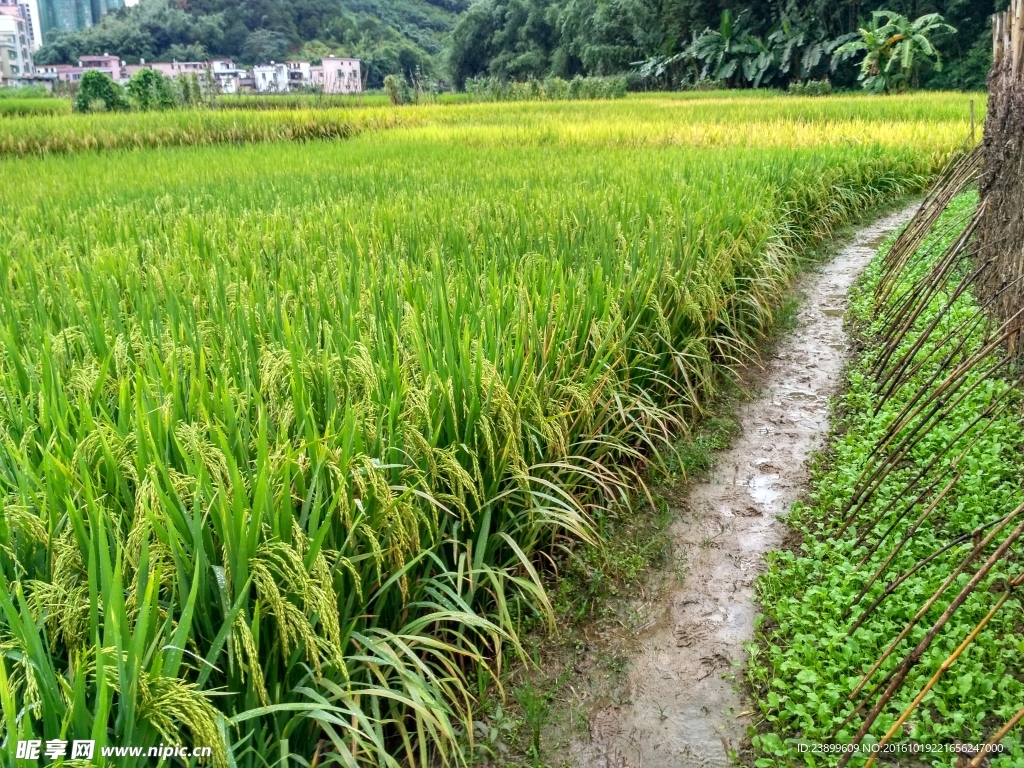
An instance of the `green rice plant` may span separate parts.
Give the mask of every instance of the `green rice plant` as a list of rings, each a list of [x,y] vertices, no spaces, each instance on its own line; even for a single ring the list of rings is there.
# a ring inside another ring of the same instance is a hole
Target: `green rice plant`
[[[270,94],[265,95],[245,94],[219,95],[215,100],[216,109],[235,110],[261,110],[316,109],[370,107],[386,107],[392,102],[385,92],[377,90],[370,90],[360,94],[326,94],[322,93]],[[437,96],[439,102],[445,104],[457,104],[468,100],[466,94],[458,93],[444,93]]]
[[[218,95],[215,100],[216,109],[235,110],[274,110],[328,108],[350,108],[363,106],[384,107],[389,105],[390,101],[385,93],[369,91],[364,94],[333,94],[311,93],[269,94],[240,94]]]
[[[474,680],[497,679],[524,630],[552,620],[544,584],[582,542],[597,545],[613,520],[632,513],[645,465],[667,460],[670,443],[693,423],[722,375],[754,354],[800,261],[800,250],[874,206],[920,190],[963,138],[953,105],[942,95],[923,107],[905,101],[764,99],[754,111],[747,102],[680,99],[444,107],[352,112],[178,113],[67,118],[64,156],[4,158],[0,187],[0,653],[4,751],[23,738],[95,738],[102,744],[194,743],[214,746],[216,764],[462,765],[473,738]],[[323,119],[392,127],[332,141],[253,143]],[[79,153],[74,147],[126,147],[134,130],[142,147],[235,140],[216,145]]]
[[[31,117],[3,122],[0,126],[0,156],[9,155],[61,154],[85,151],[150,148],[236,143],[346,139],[366,130],[380,130],[418,121],[415,115],[397,114],[392,110],[360,109],[291,110],[238,112],[190,109],[153,113],[110,113]]]
[[[605,144],[780,147],[854,145],[933,148],[935,165],[941,165],[960,144],[970,124],[969,95],[936,93],[879,99],[856,95],[794,103],[773,97],[734,91],[722,93],[629,94],[629,98],[568,104],[550,101],[473,104],[468,103],[419,105],[414,110],[389,107],[277,109],[243,111],[196,109],[154,114],[102,114],[28,118],[0,123],[0,157],[200,145],[346,139],[367,131],[419,126],[435,141],[495,139],[500,143],[550,141]],[[984,104],[984,93],[972,99]]]
[[[590,100],[626,98],[627,92],[627,80],[626,76],[606,77],[585,77],[577,76],[571,82],[560,78],[532,79],[525,81],[505,80],[493,77],[468,78],[465,84],[465,94],[469,102],[493,102],[553,100]]]
[[[0,118],[48,115],[68,115],[71,111],[71,103],[65,99],[53,98],[0,98]]]
[[[19,87],[0,87],[0,100],[25,99],[33,99],[50,98],[53,96],[42,86],[23,86]]]

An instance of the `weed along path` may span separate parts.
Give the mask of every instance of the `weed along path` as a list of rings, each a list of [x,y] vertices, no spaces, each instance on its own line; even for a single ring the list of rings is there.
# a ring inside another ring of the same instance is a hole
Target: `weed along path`
[[[799,496],[807,479],[806,463],[812,452],[822,447],[829,429],[829,399],[840,380],[848,349],[843,321],[849,289],[885,237],[911,217],[916,206],[884,218],[857,231],[851,243],[820,269],[805,276],[796,287],[804,296],[794,331],[780,341],[757,384],[758,394],[739,408],[740,433],[730,449],[718,455],[715,467],[703,481],[694,483],[671,530],[676,558],[681,560],[683,575],[657,606],[653,626],[635,638],[635,652],[618,703],[594,707],[589,713],[590,737],[571,746],[574,758],[581,768],[681,768],[732,765],[730,753],[739,750],[752,719],[745,709],[737,683],[746,654],[743,644],[752,638],[755,618],[754,582],[766,553],[781,546],[784,531],[779,519]]]

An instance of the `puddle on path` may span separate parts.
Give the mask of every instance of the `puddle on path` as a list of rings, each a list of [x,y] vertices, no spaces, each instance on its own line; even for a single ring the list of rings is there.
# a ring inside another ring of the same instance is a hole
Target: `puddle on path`
[[[806,462],[813,450],[820,449],[829,430],[829,399],[839,382],[848,345],[843,323],[848,290],[886,236],[913,216],[916,205],[859,230],[851,243],[819,271],[806,275],[797,286],[805,296],[794,331],[782,341],[767,364],[759,395],[739,409],[742,433],[730,450],[721,453],[707,481],[693,485],[672,530],[677,556],[686,559],[686,576],[654,609],[649,628],[638,636],[623,696],[614,704],[606,700],[589,707],[590,739],[573,743],[570,752],[579,768],[700,768],[732,765],[729,752],[741,747],[750,719],[732,676],[740,674],[746,655],[742,644],[752,638],[755,613],[753,586],[765,554],[781,545],[784,530],[778,518],[786,513],[807,480]]]

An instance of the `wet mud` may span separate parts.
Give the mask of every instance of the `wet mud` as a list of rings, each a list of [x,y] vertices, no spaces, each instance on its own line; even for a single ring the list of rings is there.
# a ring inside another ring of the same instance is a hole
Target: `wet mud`
[[[733,765],[731,754],[741,750],[752,716],[737,684],[747,655],[743,644],[753,638],[755,617],[754,584],[767,553],[781,546],[785,532],[782,518],[803,491],[808,478],[807,463],[813,452],[822,449],[830,428],[830,399],[840,382],[848,350],[844,318],[849,289],[883,240],[912,216],[916,206],[891,215],[859,230],[831,261],[801,279],[796,290],[803,297],[794,330],[779,342],[759,379],[757,392],[738,412],[741,432],[730,449],[718,455],[715,467],[703,481],[692,485],[671,529],[676,556],[686,564],[684,574],[654,608],[649,628],[637,635],[621,696],[590,705],[589,736],[575,741],[569,750],[579,768],[698,768]]]

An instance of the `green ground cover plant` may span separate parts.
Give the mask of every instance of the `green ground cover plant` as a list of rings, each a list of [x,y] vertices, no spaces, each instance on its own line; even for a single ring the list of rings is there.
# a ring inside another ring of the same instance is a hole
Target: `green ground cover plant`
[[[664,461],[733,364],[745,359],[770,329],[803,250],[874,206],[919,191],[960,147],[967,128],[963,96],[914,100],[776,99],[691,99],[406,108],[417,119],[335,141],[233,143],[0,158],[0,675],[3,751],[10,758],[19,738],[95,738],[102,744],[194,743],[213,746],[215,765],[461,765],[471,752],[475,703],[519,648],[522,630],[552,620],[545,583],[583,542],[600,547],[602,534],[630,515],[645,465]],[[75,146],[121,147],[130,131],[193,130],[198,144],[251,118],[256,132],[332,115],[313,113],[173,113],[68,117],[64,136]],[[395,111],[363,109],[358,115],[386,122]]]
[[[851,314],[865,345],[849,369],[836,437],[815,478],[808,501],[795,507],[789,521],[804,538],[796,549],[775,555],[758,591],[764,610],[759,642],[751,647],[749,675],[765,719],[754,743],[760,750],[757,766],[836,765],[841,755],[801,751],[801,745],[850,743],[861,721],[850,698],[868,672],[869,690],[897,666],[947,608],[948,598],[935,603],[873,675],[873,664],[947,578],[953,577],[953,594],[965,585],[985,558],[957,575],[957,568],[982,537],[977,530],[1015,511],[1024,498],[1021,482],[1024,429],[1014,368],[1008,366],[1006,376],[985,376],[989,368],[1003,361],[997,350],[983,357],[965,378],[956,406],[923,436],[857,511],[859,524],[844,527],[852,494],[876,445],[920,390],[932,395],[947,373],[993,340],[970,290],[956,297],[953,291],[973,265],[968,261],[948,275],[892,356],[909,362],[891,397],[881,400],[875,367],[886,348],[875,340],[886,327],[881,317],[894,305],[875,306],[875,297],[882,270],[882,256],[874,261],[852,296]],[[943,628],[870,729],[864,744],[869,748],[883,736],[950,655],[999,601],[1004,600],[976,642],[968,646],[898,731],[893,743],[932,746],[982,743],[1024,704],[1019,658],[1024,642],[1020,600],[1005,587],[1024,570],[1019,556],[1011,553],[994,567]],[[960,233],[978,203],[974,192],[957,197],[889,294],[894,303],[937,263]],[[1006,751],[990,760],[993,768],[1021,765],[1024,755],[1020,733],[1012,731],[1000,742]],[[959,765],[956,753],[924,752],[912,757],[929,765]],[[864,765],[869,753],[863,752],[848,764]],[[901,758],[890,753],[883,762]]]

